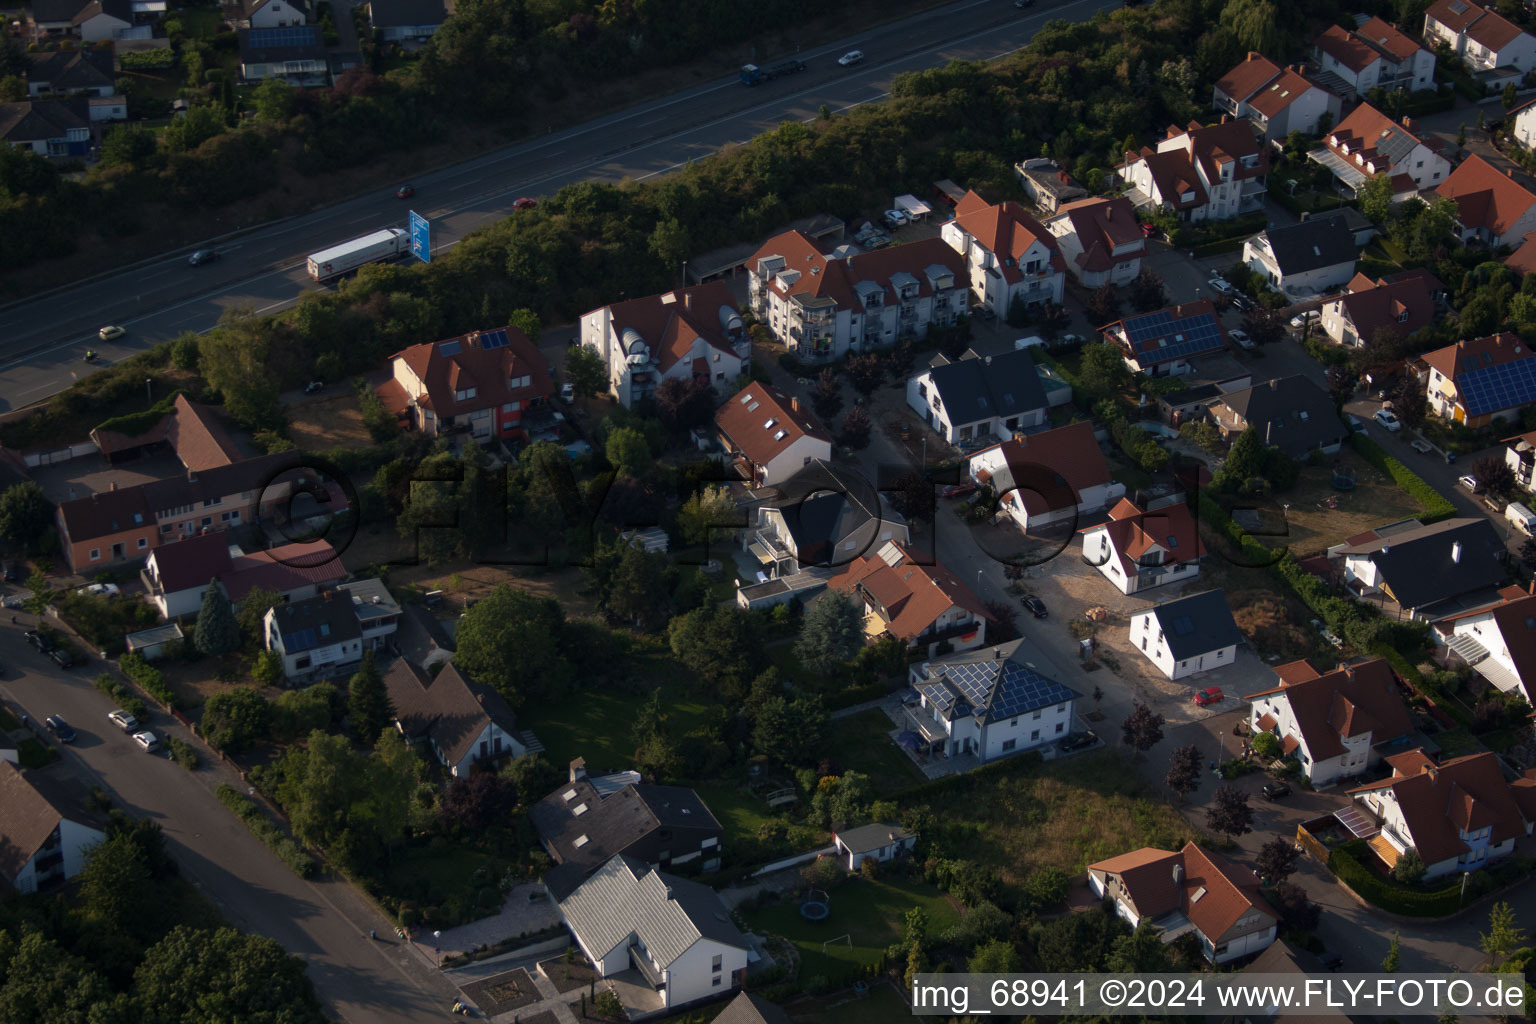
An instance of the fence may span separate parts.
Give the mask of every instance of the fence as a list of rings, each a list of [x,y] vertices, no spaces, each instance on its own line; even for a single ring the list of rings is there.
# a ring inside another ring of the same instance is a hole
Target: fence
[[[777,861],[758,869],[754,871],[752,877],[757,877],[808,862],[821,856],[836,854],[836,843],[821,848]]]
[[[24,461],[29,469],[66,462],[81,457],[98,453],[100,448],[95,444],[86,442],[48,452],[29,453],[24,455]]]

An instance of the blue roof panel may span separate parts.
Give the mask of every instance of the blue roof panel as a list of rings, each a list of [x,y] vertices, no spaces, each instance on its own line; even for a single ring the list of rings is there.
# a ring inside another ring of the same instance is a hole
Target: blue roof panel
[[[1465,371],[1456,376],[1455,381],[1463,404],[1470,416],[1481,416],[1524,405],[1536,399],[1536,356]]]

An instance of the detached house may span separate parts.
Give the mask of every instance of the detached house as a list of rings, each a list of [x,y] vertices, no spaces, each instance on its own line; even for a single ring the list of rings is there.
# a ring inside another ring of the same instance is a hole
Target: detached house
[[[1342,559],[1345,579],[1361,597],[1384,596],[1393,600],[1412,619],[1430,619],[1446,613],[1427,611],[1453,599],[1482,591],[1492,591],[1508,579],[1504,544],[1487,518],[1451,518],[1425,527],[1415,520],[1367,531],[1327,550],[1330,559]]]
[[[307,0],[235,0],[224,5],[224,15],[237,28],[257,29],[278,28],[307,25],[310,20]]]
[[[38,776],[38,784],[7,760],[0,760],[0,881],[13,892],[23,894],[41,891],[74,877],[84,868],[89,849],[106,839],[102,825],[92,817],[70,808],[64,800],[54,795],[50,780]]]
[[[1380,830],[1368,840],[1371,848],[1390,871],[1406,851],[1414,850],[1425,867],[1425,880],[1477,870],[1512,852],[1519,837],[1531,835],[1536,818],[1536,780],[1528,776],[1509,782],[1495,754],[1485,751],[1437,764],[1419,748],[1386,758],[1393,770],[1392,777],[1350,790],[1356,807],[1369,810]]]
[[[1323,75],[1338,79],[1352,97],[1362,96],[1371,89],[1380,87],[1389,92],[1401,89],[1410,92],[1434,89],[1435,56],[1409,36],[1378,17],[1360,20],[1357,30],[1351,31],[1337,24],[1329,26],[1313,43],[1314,56]]]
[[[1528,150],[1536,149],[1536,100],[1527,100],[1506,113],[1506,119],[1512,119],[1512,139]]]
[[[905,543],[910,539],[906,522],[865,478],[819,458],[779,485],[779,495],[763,502],[755,509],[753,525],[742,533],[742,545],[770,579],[789,578],[808,569],[839,569],[893,540]]]
[[[1136,207],[1150,206],[1174,213],[1181,221],[1223,220],[1262,208],[1268,164],[1267,153],[1248,121],[1230,119],[1224,115],[1220,123],[1204,127],[1193,121],[1183,130],[1170,126],[1167,137],[1154,148],[1144,146],[1139,154],[1126,153],[1125,163],[1116,168],[1117,177],[1131,186],[1130,199]]]
[[[486,331],[477,331],[444,341],[412,346],[391,356],[392,378],[376,388],[381,400],[407,424],[431,437],[465,434],[482,443],[504,440],[527,440],[526,419],[546,409],[555,387],[545,358],[520,329],[510,326]]]
[[[384,41],[403,44],[424,41],[432,36],[448,17],[444,0],[369,0],[368,7],[370,23],[375,30],[381,33]]]
[[[1227,352],[1228,344],[1226,334],[1211,300],[1201,299],[1192,302],[1126,318],[1104,328],[1104,339],[1121,347],[1127,365],[1132,371],[1154,377],[1182,375],[1193,370],[1190,359]]]
[[[1268,381],[1251,387],[1225,393],[1211,406],[1212,416],[1225,439],[1232,443],[1245,429],[1254,428],[1265,445],[1276,447],[1293,459],[1305,459],[1313,450],[1328,455],[1336,454],[1348,436],[1349,431],[1340,417],[1332,397],[1310,378],[1297,375]]]
[[[557,866],[544,879],[558,900],[564,898],[617,854],[662,869],[694,863],[707,872],[719,869],[723,828],[693,789],[644,783],[636,771],[589,777],[583,758],[571,763],[568,781],[527,811],[543,847]]]
[[[1513,470],[1517,485],[1528,491],[1536,491],[1536,432],[1531,432],[1506,439],[1505,463]]]
[[[911,377],[907,383],[907,404],[947,441],[956,444],[987,439],[1007,440],[1015,433],[1045,424],[1049,404],[1035,362],[1027,349],[980,358],[964,358],[952,362],[942,356],[936,357],[935,364]]]
[[[748,946],[716,892],[699,883],[657,871],[632,858],[616,855],[557,906],[576,943],[603,978],[634,969],[657,994],[666,1010],[676,1008],[740,987],[746,973]]]
[[[1523,72],[1536,69],[1536,39],[1497,13],[1466,0],[1437,0],[1426,12],[1424,36],[1436,44],[1443,42],[1475,73],[1510,68]]]
[[[1260,132],[1266,142],[1283,141],[1292,130],[1314,135],[1322,116],[1327,115],[1331,122],[1337,120],[1340,110],[1340,97],[1304,77],[1297,68],[1282,68],[1256,52],[1250,51],[1244,62],[1236,66],[1218,81],[1213,88],[1212,106],[1237,118],[1248,118]]]
[[[1501,173],[1480,156],[1473,154],[1460,164],[1436,190],[1437,196],[1453,200],[1457,208],[1457,233],[1463,243],[1475,240],[1491,248],[1519,242],[1536,229],[1536,196],[1508,175]]]
[[[40,156],[52,157],[85,156],[89,150],[91,139],[91,120],[86,99],[59,100],[0,103],[0,143],[32,151]]]
[[[1130,595],[1170,583],[1192,580],[1198,575],[1200,562],[1205,552],[1194,517],[1187,504],[1179,502],[1144,511],[1128,499],[1121,498],[1110,511],[1108,522],[1082,529],[1082,558],[1097,568],[1124,594]]]
[[[1212,963],[1220,964],[1264,950],[1276,940],[1279,917],[1261,895],[1259,879],[1248,869],[1189,843],[1176,853],[1147,847],[1087,866],[1088,884],[1095,895],[1113,902],[1116,913],[1134,929],[1144,920],[1159,931],[1165,945],[1191,932],[1199,939],[1203,953]]]
[[[241,29],[237,31],[241,78],[246,82],[255,82],[275,77],[295,86],[324,86],[329,82],[329,67],[320,26],[300,24],[284,28],[263,28]]]
[[[898,824],[878,822],[840,831],[834,833],[834,844],[839,858],[849,871],[857,871],[865,860],[870,860],[879,863],[889,862],[912,850],[918,837],[916,833],[909,831]]]
[[[1433,189],[1451,174],[1451,162],[1440,152],[1438,139],[1414,135],[1412,119],[1407,119],[1400,125],[1367,103],[1362,103],[1326,135],[1325,146],[1310,151],[1307,158],[1331,170],[1343,191],[1357,197],[1368,181],[1384,174],[1391,179],[1394,202],[1420,191]]]
[[[1534,705],[1536,696],[1536,594],[1527,589],[1512,585],[1499,591],[1500,601],[1496,604],[1446,617],[1435,624],[1437,639],[1486,680],[1502,692],[1518,694]]]
[[[1250,695],[1250,725],[1254,733],[1269,732],[1281,741],[1284,754],[1296,757],[1313,786],[1321,788],[1347,777],[1361,774],[1380,759],[1380,749],[1410,733],[1414,725],[1389,664],[1381,658],[1321,673],[1305,660],[1285,664],[1275,668],[1279,686]]]
[[[89,44],[126,37],[134,25],[135,19],[132,0],[91,0],[74,18],[72,24],[84,43]],[[147,37],[148,27],[144,31]]]
[[[1244,243],[1242,259],[1249,269],[1262,277],[1277,290],[1294,300],[1336,290],[1353,278],[1359,253],[1354,234],[1342,220],[1336,219],[1310,219],[1290,226],[1271,228],[1250,238]]]
[[[85,95],[100,97],[109,97],[115,94],[114,59],[112,50],[79,49],[68,51],[62,50],[30,55],[27,76],[28,95],[38,97],[48,94]]]
[[[1091,422],[1080,421],[1040,433],[1020,436],[974,453],[969,460],[968,475],[980,485],[990,485],[999,496],[1000,512],[1010,517],[1024,532],[1037,531],[1055,524],[1075,521],[1077,517],[1099,511],[1125,493],[1124,485],[1112,480]]]
[[[1081,694],[1040,672],[1020,655],[1021,639],[997,646],[925,661],[910,668],[909,678],[916,698],[905,702],[903,727],[917,736],[912,742],[934,757],[974,756],[982,762],[1051,744],[1066,737],[1073,729],[1075,702]]]
[[[776,486],[818,459],[831,460],[832,439],[798,397],[787,396],[772,385],[753,383],[723,404],[714,415],[720,441],[744,479],[753,487]]]
[[[500,693],[465,676],[449,661],[434,677],[427,679],[407,659],[397,659],[382,675],[395,715],[395,727],[410,742],[425,742],[453,777],[466,778],[478,762],[516,758],[529,752],[526,743],[516,730],[516,716]]]
[[[1055,236],[1019,204],[1011,201],[991,205],[971,190],[955,207],[955,216],[941,228],[941,237],[963,260],[973,298],[983,306],[1006,317],[1016,299],[1030,306],[1062,302],[1066,267]]]
[[[609,391],[627,409],[653,394],[663,380],[676,379],[728,390],[750,363],[751,343],[728,287],[723,281],[713,281],[684,289],[609,305],[582,315],[580,326],[581,345],[600,356],[608,370]]]
[[[880,547],[875,555],[861,555],[827,583],[829,588],[852,597],[865,613],[864,631],[870,642],[888,634],[899,639],[911,648],[927,647],[931,654],[941,641],[948,641],[955,650],[967,650],[984,645],[986,626],[990,616],[981,600],[949,570],[938,563],[922,564],[917,554],[905,545],[892,540]]]
[[[1426,353],[1422,357],[1430,368],[1426,394],[1430,408],[1439,416],[1475,429],[1495,422],[1516,420],[1524,406],[1536,399],[1536,359],[1527,343],[1516,334],[1502,333],[1482,338],[1460,341],[1453,345]]]
[[[228,534],[222,531],[192,536],[153,549],[139,574],[146,598],[167,621],[198,614],[210,580],[217,580],[234,606],[238,607],[249,592],[257,588],[277,593],[283,602],[300,601],[316,596],[321,588],[339,583],[349,575],[331,545],[323,540],[290,544],[248,554],[232,543]]]
[[[1130,620],[1129,635],[1131,641],[1168,678],[1174,680],[1233,664],[1237,646],[1243,639],[1230,610],[1224,592],[1219,589],[1165,601],[1133,613]]]
[[[804,360],[834,360],[853,352],[865,352],[895,345],[902,340],[926,337],[929,326],[948,327],[968,311],[965,261],[945,242],[932,238],[843,258],[828,256],[800,231],[788,231],[769,240],[749,260],[749,303],[754,314],[784,346]]]
[[[350,598],[335,591],[327,591],[311,599],[272,606],[263,619],[265,648],[276,652],[282,658],[285,676],[292,684],[347,675],[361,662],[364,650],[361,625]]]
[[[1083,286],[1096,289],[1106,284],[1125,285],[1137,278],[1146,249],[1146,237],[1129,200],[1122,196],[1078,200],[1062,206],[1058,214],[1046,223],[1047,229],[1055,236],[1064,261]]]
[[[1324,303],[1322,310],[1322,328],[1331,341],[1346,347],[1358,347],[1367,344],[1380,330],[1388,329],[1406,338],[1435,322],[1436,296],[1443,293],[1444,287],[1428,270],[1416,269],[1374,281],[1365,274],[1358,274],[1347,284],[1343,294]]]

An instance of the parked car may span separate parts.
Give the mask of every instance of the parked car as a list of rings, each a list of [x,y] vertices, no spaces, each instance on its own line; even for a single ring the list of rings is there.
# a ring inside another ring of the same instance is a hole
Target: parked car
[[[135,717],[123,709],[115,709],[109,713],[109,719],[124,732],[131,734],[138,730],[138,723]]]
[[[1318,632],[1325,642],[1337,649],[1342,649],[1344,643],[1342,639],[1329,628],[1320,619],[1311,619],[1310,624],[1314,630]]]
[[[1236,290],[1228,281],[1220,277],[1213,277],[1208,281],[1208,285],[1219,294],[1223,296],[1229,296],[1234,294]]]
[[[572,383],[566,382],[561,385],[559,392],[560,400],[564,403],[570,405],[574,400],[574,389]]]
[[[1241,348],[1251,351],[1255,349],[1256,345],[1248,333],[1240,329],[1234,329],[1227,332],[1230,339]]]
[[[51,647],[46,653],[48,657],[56,663],[60,668],[71,668],[75,663],[75,658],[69,650],[63,648]]]
[[[1036,619],[1043,619],[1048,617],[1048,610],[1042,601],[1037,597],[1031,595],[1021,598],[1021,605],[1032,614]]]
[[[1273,801],[1292,796],[1292,791],[1288,784],[1281,782],[1267,783],[1261,787],[1262,795],[1268,800]]]
[[[25,578],[25,574],[23,566],[17,562],[5,563],[3,577],[6,582],[18,582]]]
[[[315,394],[324,389],[325,385],[323,381],[316,379],[307,383],[304,389],[305,395]]]
[[[864,53],[860,50],[853,50],[846,53],[838,59],[838,65],[845,67],[850,67],[862,63],[864,59]]]
[[[1367,433],[1367,425],[1365,421],[1353,414],[1346,414],[1346,420],[1351,430],[1356,433]]]
[[[117,325],[109,325],[100,328],[98,331],[98,338],[103,341],[109,341],[123,336],[127,333],[125,328]]]
[[[83,595],[93,595],[111,598],[120,596],[120,588],[116,583],[93,583],[79,589],[77,593]]]
[[[72,743],[76,738],[76,732],[61,716],[53,715],[45,718],[45,725],[62,743]]]
[[[940,492],[941,497],[948,499],[955,499],[962,498],[975,492],[978,488],[974,482],[963,482],[943,487]]]
[[[984,321],[993,321],[996,317],[996,313],[990,306],[984,305],[976,305],[971,308],[971,315]]]
[[[883,222],[892,229],[898,229],[907,225],[910,221],[909,217],[904,211],[897,209],[889,209],[884,212],[882,216]]]
[[[1245,294],[1239,291],[1234,291],[1230,297],[1232,304],[1238,309],[1242,311],[1251,311],[1255,305],[1254,301]]]
[[[45,654],[52,649],[52,644],[46,635],[37,630],[30,630],[25,633],[26,641],[40,652]]]
[[[1416,439],[1410,442],[1410,447],[1417,452],[1427,455],[1433,453],[1434,449],[1430,443],[1422,439]]]
[[[1098,740],[1096,734],[1091,731],[1073,732],[1059,742],[1059,746],[1063,753],[1093,746]]]
[[[396,198],[401,199],[405,199],[414,196],[415,192],[414,186],[410,184],[404,184],[397,189],[395,193]]]
[[[1320,320],[1320,311],[1316,310],[1309,310],[1291,318],[1289,323],[1292,328],[1298,330],[1303,330]]]
[[[537,199],[530,197],[520,197],[512,204],[514,210],[526,210],[535,208],[538,203]]]
[[[1380,425],[1391,432],[1398,432],[1401,428],[1401,422],[1390,409],[1380,409],[1374,414],[1373,419]]]
[[[1470,474],[1459,476],[1458,483],[1469,490],[1474,494],[1482,494],[1486,489],[1474,476]]]
[[[1209,687],[1195,694],[1193,698],[1195,705],[1205,707],[1220,703],[1225,697],[1223,690],[1219,687]]]
[[[146,730],[133,734],[133,740],[143,749],[148,753],[152,753],[158,751],[160,747],[160,741],[154,732]]]
[[[209,249],[200,249],[191,253],[188,258],[189,265],[193,266],[197,266],[217,261],[221,255],[217,250]]]

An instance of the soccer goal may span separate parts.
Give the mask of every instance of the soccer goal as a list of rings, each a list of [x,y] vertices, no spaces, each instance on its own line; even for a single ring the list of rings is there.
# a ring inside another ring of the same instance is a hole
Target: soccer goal
[[[823,953],[825,953],[831,945],[841,944],[846,946],[851,950],[851,933],[824,941],[823,946]]]

